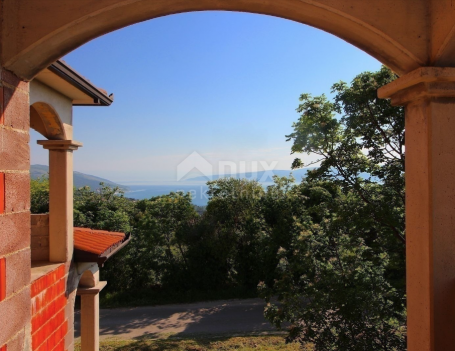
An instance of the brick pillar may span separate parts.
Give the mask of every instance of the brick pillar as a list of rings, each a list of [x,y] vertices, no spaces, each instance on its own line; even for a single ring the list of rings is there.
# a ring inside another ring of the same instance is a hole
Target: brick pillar
[[[30,294],[30,193],[30,178],[29,173],[30,163],[29,140],[29,84],[20,80],[13,74],[0,68],[0,213],[0,259],[4,262],[1,270],[0,283],[4,288],[3,295],[0,300],[0,315],[2,319],[0,330],[0,347],[6,345],[8,351],[28,350],[30,346],[30,321],[31,317]]]

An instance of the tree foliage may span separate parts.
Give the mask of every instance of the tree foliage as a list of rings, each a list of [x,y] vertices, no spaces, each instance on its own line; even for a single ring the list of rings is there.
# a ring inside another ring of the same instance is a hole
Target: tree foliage
[[[314,343],[316,350],[405,350],[406,320],[405,304],[404,209],[404,116],[402,108],[392,107],[388,101],[377,99],[376,90],[397,77],[384,66],[379,72],[359,74],[350,85],[340,82],[333,86],[334,100],[330,102],[324,95],[316,97],[303,93],[298,111],[301,115],[288,139],[293,142],[292,153],[313,153],[319,156],[318,165],[300,186],[305,198],[303,205],[306,209],[304,216],[294,217],[296,229],[290,246],[281,248],[278,253],[280,260],[274,285],[261,284],[260,288],[269,303],[265,315],[279,327],[285,322],[291,323],[288,339]],[[306,165],[298,157],[292,165],[296,168]],[[270,303],[273,296],[278,296],[279,304]]]
[[[74,190],[74,225],[77,227],[84,227],[112,231],[129,233],[133,230],[134,223],[135,204],[132,201],[124,197],[123,193],[120,188],[116,187],[112,188],[101,183],[99,190],[93,191],[87,186]]]
[[[371,216],[382,226],[386,226],[396,238],[404,243],[404,203],[405,199],[404,188],[404,110],[400,107],[391,106],[390,101],[377,98],[377,89],[393,80],[397,77],[386,67],[382,67],[380,71],[374,73],[366,72],[357,76],[350,85],[340,82],[332,86],[332,93],[336,94],[333,103],[324,95],[313,97],[309,94],[302,94],[300,98],[301,102],[297,110],[302,115],[294,125],[294,132],[286,137],[293,142],[292,153],[312,153],[318,155],[319,166],[309,174],[309,179],[328,180],[337,184],[344,190],[354,191],[368,207]],[[306,165],[299,157],[292,162],[294,169]]]
[[[31,195],[31,213],[45,213],[49,212],[49,180],[47,176],[43,176],[36,179],[31,179],[30,187]]]

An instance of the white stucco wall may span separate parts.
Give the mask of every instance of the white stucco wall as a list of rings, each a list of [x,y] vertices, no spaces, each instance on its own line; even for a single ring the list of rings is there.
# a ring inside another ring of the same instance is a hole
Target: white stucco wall
[[[37,102],[44,102],[52,106],[58,114],[62,122],[63,123],[72,126],[72,100],[69,98],[35,79],[31,81],[30,86],[30,106]]]

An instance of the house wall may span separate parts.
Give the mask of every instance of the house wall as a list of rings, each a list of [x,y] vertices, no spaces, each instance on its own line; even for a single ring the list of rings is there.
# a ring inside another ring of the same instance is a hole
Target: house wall
[[[65,342],[69,327],[68,323],[67,310],[68,301],[66,293],[66,283],[68,275],[67,273],[66,264],[61,264],[53,269],[32,282],[31,289],[31,310],[32,314],[31,323],[32,351],[63,351],[67,350]]]
[[[29,146],[30,104],[39,101],[49,104],[56,110],[64,123],[66,137],[72,138],[72,126],[71,101],[47,86],[38,82],[29,83],[19,80],[16,76],[0,67],[0,351],[64,351],[72,351],[74,347],[74,303],[79,280],[84,271],[90,267],[71,265],[70,258],[64,263],[48,263],[49,253],[49,222],[48,215],[30,216],[30,151]],[[33,89],[32,100],[28,97],[30,85]]]
[[[74,307],[77,285],[79,277],[76,266],[69,264],[52,264],[48,262],[49,254],[49,214],[32,214],[31,219],[31,247],[32,269],[31,302],[32,308],[32,326],[31,330],[32,340],[32,351],[54,350],[59,351],[72,351],[74,347]]]
[[[0,349],[6,345],[8,351],[30,350],[31,313],[30,294],[30,283],[31,279],[30,266],[31,261],[30,250],[30,185],[29,167],[30,163],[29,140],[29,83],[20,81],[16,76],[0,67],[0,239],[0,262],[2,262],[0,269],[0,311]]]

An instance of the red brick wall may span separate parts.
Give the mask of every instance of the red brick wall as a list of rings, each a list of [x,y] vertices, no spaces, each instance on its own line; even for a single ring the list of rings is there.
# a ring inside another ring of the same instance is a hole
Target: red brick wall
[[[67,304],[66,292],[66,283],[65,264],[62,264],[59,268],[34,281],[31,286],[32,310],[31,330],[32,338],[32,351],[65,351],[65,337],[68,331],[68,321],[66,317],[65,308]]]
[[[27,350],[30,344],[30,323],[31,317],[30,294],[30,216],[29,209],[30,205],[29,168],[30,161],[29,154],[29,84],[21,81],[11,73],[0,68],[0,214],[0,258],[5,263],[2,270],[3,298],[0,302],[0,347],[6,346],[9,351]]]

